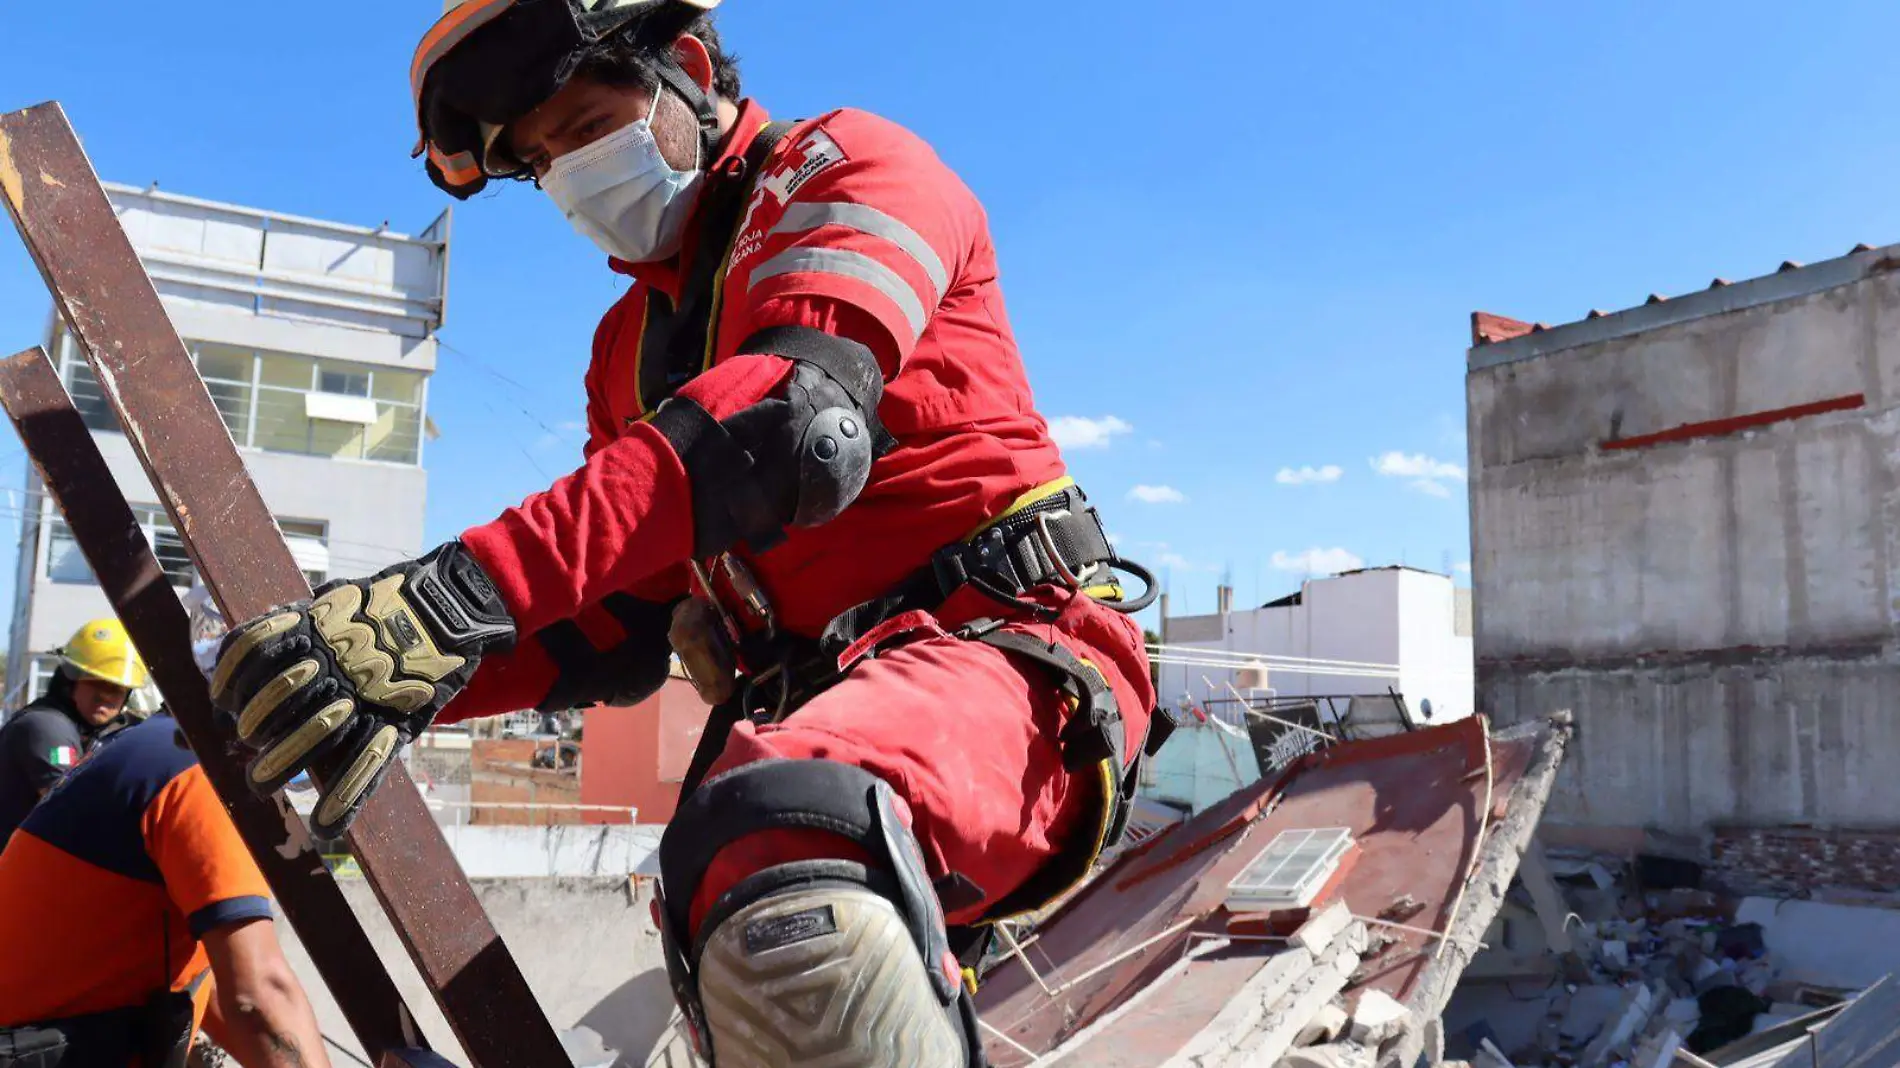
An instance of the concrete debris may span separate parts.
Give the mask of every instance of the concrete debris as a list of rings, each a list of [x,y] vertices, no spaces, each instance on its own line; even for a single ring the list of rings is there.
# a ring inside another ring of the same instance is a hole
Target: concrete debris
[[[1409,893],[1395,900],[1380,911],[1377,918],[1390,922],[1407,922],[1424,910],[1424,904]]]
[[[1304,1026],[1295,1039],[1295,1045],[1302,1047],[1335,1041],[1345,1030],[1349,1021],[1348,1013],[1337,1004],[1328,1003]]]
[[[1683,1036],[1671,1027],[1644,1040],[1632,1056],[1630,1068],[1670,1068],[1676,1059],[1676,1055],[1683,1043]]]
[[[1693,1026],[1700,1016],[1701,1010],[1698,1001],[1693,998],[1675,998],[1665,1009],[1664,1016],[1671,1024]]]
[[[1628,989],[1610,1019],[1582,1055],[1579,1062],[1587,1068],[1606,1063],[1613,1054],[1625,1051],[1646,1026],[1654,1013],[1659,998],[1649,986],[1638,984]]]
[[[1277,1062],[1280,1068],[1371,1068],[1376,1058],[1376,1051],[1353,1043],[1332,1044],[1312,1046],[1291,1050]]]
[[[1353,922],[1352,912],[1343,900],[1337,900],[1307,920],[1291,937],[1291,944],[1317,956],[1323,953],[1333,940]]]
[[[1514,1064],[1488,1039],[1483,1039],[1480,1043],[1478,1052],[1473,1061],[1474,1068],[1515,1068]]]
[[[1584,987],[1572,992],[1558,1029],[1559,1034],[1571,1043],[1580,1044],[1587,1043],[1596,1037],[1622,1003],[1624,995],[1620,988],[1606,985]]]
[[[1355,1042],[1377,1047],[1409,1018],[1409,1010],[1385,993],[1376,989],[1370,989],[1363,992],[1353,1013],[1348,1030],[1349,1037]]]
[[[1900,910],[1788,901],[1725,898],[1702,888],[1695,864],[1641,857],[1634,865],[1608,855],[1546,851],[1547,868],[1562,902],[1553,910],[1546,883],[1541,894],[1527,883],[1512,889],[1513,906],[1487,939],[1495,947],[1478,957],[1448,1012],[1447,1055],[1486,1068],[1664,1068],[1807,1016],[1876,982],[1900,961]],[[1570,952],[1555,951],[1545,934],[1552,911],[1560,911]],[[1556,965],[1541,972],[1530,966],[1540,958]]]
[[[1171,1066],[1193,1065],[1197,1068],[1236,1068],[1240,1065],[1275,1064],[1294,1048],[1311,1023],[1333,1004],[1359,962],[1366,940],[1366,925],[1354,922],[1335,938],[1318,958],[1297,947],[1271,958],[1240,996],[1230,1000],[1213,1021],[1166,1063]]]
[[[1612,968],[1620,971],[1629,967],[1631,961],[1628,943],[1618,940],[1610,940],[1602,943],[1599,947],[1599,955],[1606,967]]]

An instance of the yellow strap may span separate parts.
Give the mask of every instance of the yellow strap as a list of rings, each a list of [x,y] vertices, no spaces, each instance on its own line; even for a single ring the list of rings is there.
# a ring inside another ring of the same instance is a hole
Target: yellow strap
[[[1073,488],[1076,484],[1073,476],[1065,476],[1040,485],[1019,496],[1003,513],[980,526],[962,539],[965,544],[972,542],[983,533],[1034,505]],[[1081,592],[1092,599],[1104,601],[1122,601],[1125,597],[1125,589],[1117,582],[1085,587]]]
[[[1021,495],[1002,513],[978,527],[962,540],[966,543],[974,541],[977,537],[1009,518],[1038,503],[1065,491],[1075,485],[1074,477],[1065,476],[1038,486]]]
[[[1072,893],[1088,878],[1108,844],[1106,840],[1111,824],[1115,805],[1120,796],[1120,773],[1112,767],[1112,760],[1105,759],[1097,765],[1103,789],[1103,803],[1100,810],[1100,818],[1089,853],[1087,865],[1080,869],[1081,874],[1064,887],[1033,907],[1009,915],[985,917],[973,922],[972,926],[988,926],[1000,922],[1013,922],[1037,913]]]

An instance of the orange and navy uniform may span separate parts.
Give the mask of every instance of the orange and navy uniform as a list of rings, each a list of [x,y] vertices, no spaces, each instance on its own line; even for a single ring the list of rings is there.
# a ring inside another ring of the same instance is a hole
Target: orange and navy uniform
[[[200,938],[217,927],[272,915],[266,883],[172,717],[161,714],[102,743],[40,802],[0,853],[0,969],[0,1027],[61,1019],[142,1004],[161,988],[185,991],[206,973],[209,963]],[[202,983],[196,996],[196,1018],[201,1021],[212,985]]]

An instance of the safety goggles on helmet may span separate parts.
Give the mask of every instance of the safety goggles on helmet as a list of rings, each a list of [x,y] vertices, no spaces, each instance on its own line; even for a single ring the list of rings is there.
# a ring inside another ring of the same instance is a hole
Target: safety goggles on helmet
[[[431,181],[460,200],[480,192],[490,177],[516,177],[528,170],[503,137],[507,125],[529,113],[567,85],[588,48],[617,33],[628,32],[655,44],[670,43],[701,14],[718,6],[721,0],[467,0],[446,13],[423,37],[412,60],[411,79],[420,135],[414,154],[424,156]],[[713,99],[669,58],[658,63],[657,75],[696,111],[709,154],[717,123]]]

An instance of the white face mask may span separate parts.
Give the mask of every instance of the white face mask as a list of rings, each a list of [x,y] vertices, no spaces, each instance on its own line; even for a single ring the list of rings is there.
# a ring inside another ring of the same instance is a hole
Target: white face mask
[[[678,251],[685,223],[698,197],[703,171],[676,171],[665,161],[651,130],[651,113],[618,131],[553,160],[539,183],[575,228],[609,255],[634,264],[666,259]]]

